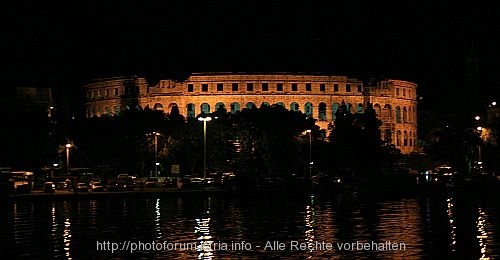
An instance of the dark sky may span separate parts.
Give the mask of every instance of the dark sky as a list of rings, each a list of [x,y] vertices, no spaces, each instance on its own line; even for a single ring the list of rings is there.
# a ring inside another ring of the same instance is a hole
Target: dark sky
[[[499,4],[492,0],[466,1],[378,1],[359,1],[232,1],[228,2],[200,1],[118,1],[114,3],[79,1],[18,1],[1,7],[0,62],[5,69],[2,77],[9,85],[33,85],[75,88],[93,78],[133,74],[154,78],[180,77],[190,72],[203,71],[279,71],[323,72],[354,76],[383,76],[418,82],[420,94],[436,101],[441,99],[450,90],[465,86],[466,59],[473,43],[480,62],[481,83],[480,90],[491,90],[499,86],[494,81],[495,69],[500,67],[499,34]]]

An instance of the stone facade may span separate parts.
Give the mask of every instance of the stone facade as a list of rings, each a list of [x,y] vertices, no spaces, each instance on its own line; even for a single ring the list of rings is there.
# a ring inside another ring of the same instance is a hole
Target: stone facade
[[[381,128],[383,138],[390,141],[405,154],[417,150],[417,84],[406,81],[389,79],[365,81],[350,77],[308,74],[276,73],[255,74],[247,73],[196,73],[190,75],[185,81],[161,80],[154,84],[150,84],[142,77],[124,77],[100,79],[84,86],[86,93],[85,113],[87,117],[107,115],[111,116],[118,115],[122,110],[148,107],[169,112],[172,106],[177,106],[181,114],[187,117],[194,117],[202,113],[212,112],[223,105],[228,111],[235,112],[248,107],[277,104],[293,110],[297,109],[310,116],[314,117],[321,128],[327,129],[329,123],[333,123],[338,106],[344,101],[353,113],[363,113],[367,103],[371,102],[383,124]]]

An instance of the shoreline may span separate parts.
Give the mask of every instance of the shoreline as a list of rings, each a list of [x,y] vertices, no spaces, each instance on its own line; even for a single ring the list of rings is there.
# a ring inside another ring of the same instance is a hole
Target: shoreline
[[[219,194],[226,194],[231,192],[230,190],[209,188],[205,189],[183,189],[179,190],[175,188],[155,188],[153,189],[146,189],[143,191],[138,190],[128,191],[118,191],[80,192],[76,193],[68,191],[57,191],[54,193],[48,193],[41,191],[32,191],[31,193],[19,194],[8,194],[0,197],[3,200],[11,201],[24,200],[35,200],[39,199],[46,200],[62,200],[85,199],[119,198],[139,198],[170,195],[191,195],[208,194],[212,195]]]

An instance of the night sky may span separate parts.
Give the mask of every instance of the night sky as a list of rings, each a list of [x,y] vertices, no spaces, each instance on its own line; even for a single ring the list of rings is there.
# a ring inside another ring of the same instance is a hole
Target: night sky
[[[364,77],[379,76],[413,81],[419,83],[419,92],[427,103],[438,106],[451,90],[456,101],[471,95],[459,89],[466,86],[466,59],[473,45],[479,61],[480,83],[474,95],[480,97],[480,91],[491,92],[497,88],[495,69],[500,67],[499,34],[499,3],[481,0],[462,4],[454,1],[342,1],[299,1],[232,1],[228,2],[154,1],[119,2],[113,3],[78,1],[21,1],[1,6],[0,60],[3,70],[3,82],[12,85],[47,86],[74,89],[94,78],[132,74],[152,78],[180,78],[191,72],[218,71],[264,72],[269,71],[302,72],[325,72],[333,74]]]

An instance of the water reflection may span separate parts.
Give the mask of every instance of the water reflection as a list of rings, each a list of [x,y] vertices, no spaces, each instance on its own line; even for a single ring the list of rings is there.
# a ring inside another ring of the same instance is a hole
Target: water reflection
[[[64,225],[63,239],[64,245],[65,255],[67,258],[68,259],[72,259],[71,256],[70,250],[71,246],[71,223],[69,218],[66,218]]]
[[[310,252],[314,251],[313,248],[314,248],[315,234],[314,235],[315,229],[315,199],[315,195],[311,195],[310,198],[310,204],[306,206],[305,221],[306,228],[305,233],[305,240],[308,246]],[[312,258],[312,255],[310,255],[309,258]]]
[[[68,202],[51,202],[50,213],[51,218],[50,227],[50,231],[51,241],[54,241],[54,253],[58,253],[59,251],[63,251],[65,259],[72,259],[71,252],[71,241],[72,237],[71,228],[71,221],[68,215]],[[60,241],[62,243],[57,243]]]
[[[154,218],[155,224],[155,230],[157,234],[156,237],[158,240],[162,238],[161,227],[161,223],[160,218],[161,214],[160,203],[160,198],[156,199],[155,210],[155,220]]]
[[[500,211],[497,204],[464,196],[449,195],[400,198],[368,198],[349,196],[304,195],[293,197],[238,198],[222,197],[169,197],[126,199],[107,199],[68,201],[19,201],[0,206],[2,218],[0,222],[0,244],[8,259],[28,258],[39,259],[77,259],[84,258],[113,259],[134,258],[151,259],[259,259],[268,258],[295,259],[299,258],[322,259],[368,258],[373,259],[426,259],[467,257],[471,259],[484,258],[498,258],[500,250],[498,223]],[[175,250],[126,252],[96,251],[96,240],[115,242],[131,241],[136,242],[166,241],[196,245],[186,250]],[[352,242],[381,242],[406,243],[406,250],[390,251],[359,250],[355,251],[338,250],[336,242]],[[334,250],[313,250],[309,247],[304,250],[269,250],[262,249],[266,241],[280,241],[289,245],[291,240],[311,246],[323,242],[334,244]],[[252,244],[253,250],[221,250],[216,248],[217,243],[240,243],[244,241]]]
[[[478,233],[477,237],[479,241],[479,244],[481,255],[480,259],[490,259],[487,254],[488,250],[488,243],[487,238],[488,240],[488,234],[486,230],[486,214],[481,207],[479,207],[478,212],[479,212],[478,217],[476,223],[477,223],[477,227]]]
[[[447,215],[449,220],[450,230],[450,248],[451,252],[455,252],[456,250],[456,222],[454,216],[454,199],[453,197],[449,197],[448,199],[447,197]]]
[[[420,211],[418,201],[417,199],[403,199],[398,201],[390,201],[381,203],[379,212],[378,229],[379,233],[377,242],[382,243],[389,242],[404,245],[403,250],[376,251],[377,256],[379,255],[396,259],[417,259],[424,254],[421,245],[425,243],[422,237],[422,233],[418,227],[422,227],[422,221],[419,215]]]
[[[210,214],[211,199],[209,197],[205,204],[205,211],[202,213],[200,218],[195,219],[197,225],[195,228],[195,234],[197,235],[198,245],[197,249],[198,253],[198,259],[205,259],[207,260],[212,259],[213,253],[213,242],[214,244],[213,238],[210,233],[211,233],[210,222],[211,221]]]

